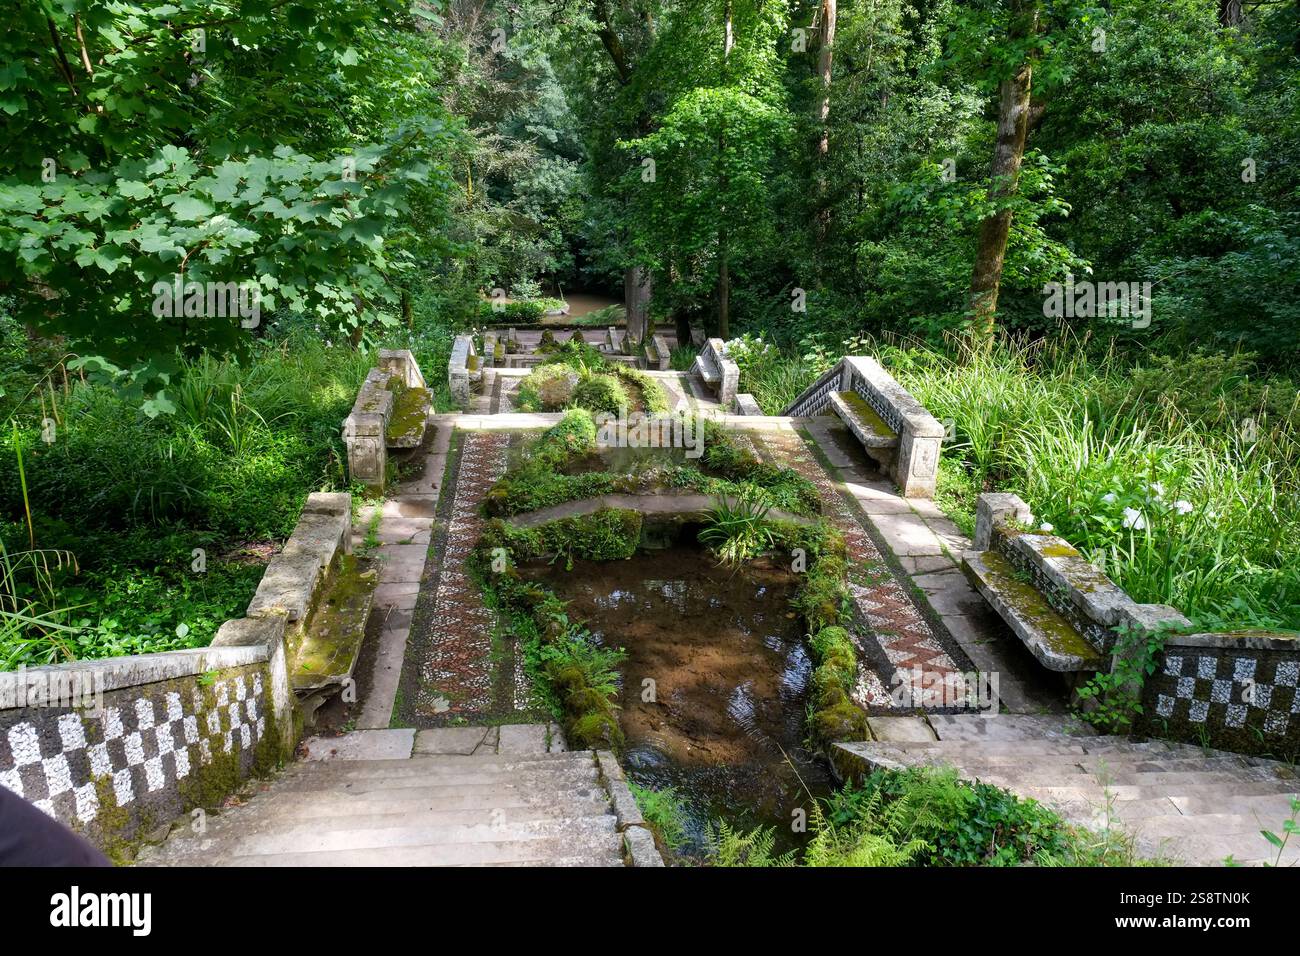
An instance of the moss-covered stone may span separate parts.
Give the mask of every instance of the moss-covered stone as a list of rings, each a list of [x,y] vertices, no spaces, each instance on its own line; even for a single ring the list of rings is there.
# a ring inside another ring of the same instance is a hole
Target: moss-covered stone
[[[390,447],[415,447],[423,437],[432,400],[430,391],[423,388],[403,388],[396,394],[392,414],[389,420],[386,435],[386,444]]]

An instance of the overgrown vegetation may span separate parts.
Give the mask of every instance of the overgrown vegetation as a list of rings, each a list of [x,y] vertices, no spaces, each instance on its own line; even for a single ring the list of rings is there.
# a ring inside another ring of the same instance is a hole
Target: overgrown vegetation
[[[740,831],[720,822],[711,833],[711,864],[724,867],[819,866],[1132,866],[1146,862],[1137,857],[1128,838],[1110,828],[1097,833],[1072,826],[1047,807],[986,784],[961,780],[952,769],[915,768],[903,771],[875,770],[858,785],[849,784],[821,803],[815,803],[809,814],[810,839],[805,849],[775,856],[773,830]]]

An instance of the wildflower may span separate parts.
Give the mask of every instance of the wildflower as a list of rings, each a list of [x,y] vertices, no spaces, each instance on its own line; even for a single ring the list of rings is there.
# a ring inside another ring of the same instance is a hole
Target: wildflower
[[[1161,498],[1164,493],[1164,485],[1160,482],[1156,482],[1152,484],[1150,489],[1156,498]]]
[[[1102,497],[1102,501],[1108,504],[1113,504],[1117,499],[1116,493],[1108,493]]]
[[[1174,509],[1180,514],[1185,515],[1191,513],[1193,509],[1193,507],[1191,503],[1185,500],[1179,500],[1173,503]]]
[[[1123,511],[1123,527],[1138,530],[1143,530],[1146,526],[1146,522],[1144,517],[1138,510],[1131,508],[1125,508]]]
[[[1044,522],[1039,525],[1039,530],[1046,533],[1054,532],[1054,526],[1050,523]]]

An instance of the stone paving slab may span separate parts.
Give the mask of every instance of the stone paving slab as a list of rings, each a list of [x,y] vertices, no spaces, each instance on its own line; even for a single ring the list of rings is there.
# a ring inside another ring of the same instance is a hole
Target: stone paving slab
[[[502,725],[499,729],[499,754],[544,753],[548,751],[548,729],[547,724],[518,724]]]
[[[414,756],[451,755],[462,755],[467,756],[483,753],[495,752],[497,740],[497,727],[443,727],[420,730],[414,736]]]
[[[306,759],[310,761],[343,760],[404,760],[411,757],[416,732],[412,729],[368,729],[355,731],[336,737],[315,737],[305,740]]]

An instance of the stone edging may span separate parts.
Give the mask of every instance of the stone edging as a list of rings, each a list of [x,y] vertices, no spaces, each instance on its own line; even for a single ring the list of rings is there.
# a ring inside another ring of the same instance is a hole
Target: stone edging
[[[625,850],[632,866],[637,867],[664,867],[665,863],[656,846],[653,833],[644,819],[626,781],[625,775],[614,754],[609,751],[596,751],[595,757],[602,782],[611,798],[618,832],[622,835]]]

